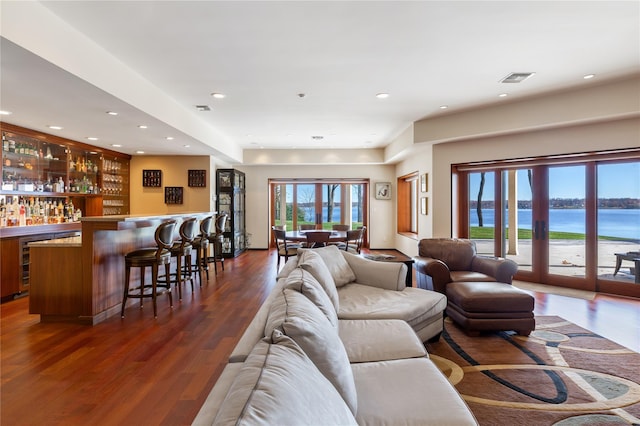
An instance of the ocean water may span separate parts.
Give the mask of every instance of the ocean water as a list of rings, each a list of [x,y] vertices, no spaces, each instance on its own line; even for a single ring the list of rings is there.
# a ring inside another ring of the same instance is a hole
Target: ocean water
[[[630,239],[640,239],[640,210],[636,209],[600,209],[598,215],[598,234],[603,236],[629,238]],[[554,231],[585,233],[585,227],[586,213],[584,209],[550,209],[548,229]],[[519,228],[524,229],[532,229],[532,211],[529,209],[518,209],[518,216]],[[494,227],[494,211],[491,209],[483,209],[484,226]],[[470,226],[478,226],[478,219],[475,209],[470,209]]]

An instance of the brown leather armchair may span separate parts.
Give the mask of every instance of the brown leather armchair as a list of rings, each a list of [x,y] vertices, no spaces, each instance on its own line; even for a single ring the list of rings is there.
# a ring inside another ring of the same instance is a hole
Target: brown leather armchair
[[[446,294],[445,288],[448,283],[460,281],[465,282],[498,282],[511,284],[514,275],[517,271],[517,264],[509,259],[486,257],[477,255],[475,242],[467,239],[447,238],[420,239],[418,256],[414,257],[417,274],[418,287],[431,290]]]

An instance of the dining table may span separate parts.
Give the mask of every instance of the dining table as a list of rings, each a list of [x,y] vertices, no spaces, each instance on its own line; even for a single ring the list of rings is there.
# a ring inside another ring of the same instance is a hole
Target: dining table
[[[347,237],[347,231],[327,230],[293,230],[289,231],[286,231],[285,237],[288,241],[303,242],[307,242],[306,232],[325,232],[330,233],[329,240],[331,242],[341,242],[345,241]]]

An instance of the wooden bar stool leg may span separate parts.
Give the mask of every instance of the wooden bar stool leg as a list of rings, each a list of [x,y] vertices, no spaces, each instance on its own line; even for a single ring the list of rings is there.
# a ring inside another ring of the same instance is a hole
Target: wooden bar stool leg
[[[144,266],[140,268],[140,307],[142,310],[143,306],[145,283],[145,278],[146,266],[145,268]]]
[[[130,265],[126,265],[125,276],[125,284],[123,298],[121,309],[121,317],[124,318],[124,312],[128,296],[130,281]]]
[[[158,270],[158,266],[157,264],[153,266],[152,267],[152,299],[154,315],[154,318],[157,318],[157,284]]]

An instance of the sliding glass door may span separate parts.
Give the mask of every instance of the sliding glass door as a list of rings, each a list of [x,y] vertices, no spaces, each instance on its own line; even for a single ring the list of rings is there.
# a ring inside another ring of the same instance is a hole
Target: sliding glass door
[[[507,167],[491,169],[484,166],[479,170],[459,168],[458,174],[466,178],[457,180],[466,186],[457,189],[465,201],[460,212],[460,236],[474,239],[480,254],[505,257],[516,261],[520,267],[517,278],[549,284],[588,290],[608,291],[620,294],[640,294],[636,259],[640,257],[640,160],[614,158],[598,161],[584,161],[567,164],[553,162],[518,168]]]

